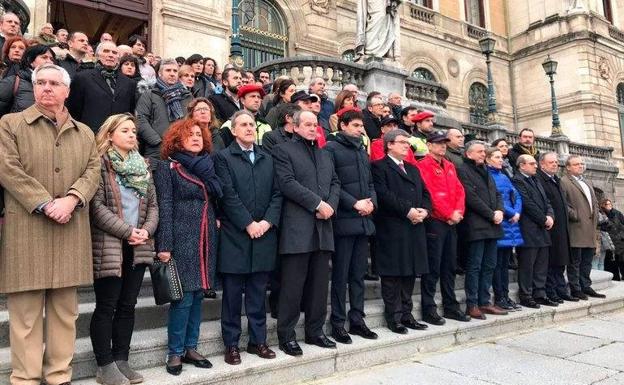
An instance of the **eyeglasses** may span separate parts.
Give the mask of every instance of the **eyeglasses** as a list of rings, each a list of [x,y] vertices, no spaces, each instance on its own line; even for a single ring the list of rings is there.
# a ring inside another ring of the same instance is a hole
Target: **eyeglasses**
[[[405,140],[394,140],[393,143],[397,143],[403,145],[408,145],[410,144],[409,141]]]
[[[210,112],[210,109],[207,107],[200,107],[202,108],[197,108],[192,111],[194,112]]]
[[[66,86],[65,85],[64,83],[53,80],[49,80],[39,79],[41,80],[36,80],[35,85],[40,86],[44,86],[48,84],[52,87]]]

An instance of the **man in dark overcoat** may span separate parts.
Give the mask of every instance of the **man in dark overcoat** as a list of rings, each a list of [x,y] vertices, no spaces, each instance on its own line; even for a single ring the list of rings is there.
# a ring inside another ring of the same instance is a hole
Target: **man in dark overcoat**
[[[566,267],[569,263],[570,258],[569,249],[569,240],[567,204],[557,172],[559,167],[558,156],[555,152],[548,152],[540,155],[539,166],[536,177],[541,184],[552,206],[555,220],[552,228],[548,231],[551,238],[551,245],[549,249],[549,260],[548,275],[546,285],[546,295],[552,300],[562,304],[564,300],[577,302],[579,299],[570,295],[564,275]]]
[[[232,133],[235,139],[229,147],[219,152],[216,157],[216,171],[222,183],[223,195],[220,201],[220,207],[222,212],[218,264],[218,270],[222,277],[223,293],[221,322],[223,339],[226,350],[225,361],[229,364],[237,364],[241,362],[238,345],[241,332],[241,315],[242,297],[244,292],[246,315],[248,319],[249,337],[247,351],[263,358],[275,358],[275,353],[268,348],[266,338],[266,311],[265,307],[266,289],[270,272],[274,269],[277,250],[277,227],[279,223],[282,198],[274,179],[274,165],[272,157],[260,149],[255,143],[256,125],[252,114],[244,111],[237,111],[232,118]]]
[[[523,154],[517,158],[517,171],[514,175],[512,181],[522,198],[522,214],[519,222],[524,244],[517,249],[518,257],[518,279],[520,303],[524,307],[537,308],[541,305],[552,306],[558,306],[558,303],[547,298],[545,289],[548,272],[550,239],[549,230],[554,226],[554,213],[544,189],[535,176],[537,172],[537,162],[531,155]]]
[[[427,325],[417,322],[412,315],[412,296],[416,276],[428,273],[427,244],[425,227],[423,222],[432,209],[431,199],[417,168],[404,161],[409,149],[409,133],[398,129],[384,134],[384,149],[387,156],[372,164],[373,179],[379,207],[375,215],[376,237],[376,259],[377,271],[381,278],[382,296],[385,308],[384,313],[388,328],[395,333],[403,334],[407,333],[406,327],[417,330],[425,329]]]
[[[335,140],[329,141],[325,148],[332,156],[336,172],[341,184],[340,199],[336,217],[334,219],[335,252],[332,261],[331,298],[331,310],[332,338],[341,343],[351,343],[351,339],[345,328],[345,322],[347,318],[346,307],[346,298],[347,284],[349,289],[350,309],[348,313],[349,323],[349,333],[361,336],[368,339],[376,339],[377,335],[368,328],[364,321],[364,301],[365,287],[364,278],[368,265],[368,237],[374,234],[375,229],[371,214],[377,204],[377,197],[375,192],[367,153],[362,140],[364,132],[363,118],[360,110],[350,110],[341,115],[339,123],[340,130],[335,136]]]
[[[276,178],[283,198],[279,243],[279,250],[281,262],[281,291],[279,300],[277,330],[281,350],[290,355],[301,355],[302,351],[296,340],[295,328],[299,319],[302,299],[305,295],[306,300],[303,306],[305,314],[305,342],[327,348],[335,348],[335,343],[326,337],[322,330],[326,317],[329,274],[329,258],[334,249],[334,238],[331,218],[338,207],[340,186],[330,154],[320,149],[317,143],[316,128],[318,124],[316,116],[311,111],[299,111],[294,116],[295,130],[292,141],[281,144],[274,148],[274,154]]]

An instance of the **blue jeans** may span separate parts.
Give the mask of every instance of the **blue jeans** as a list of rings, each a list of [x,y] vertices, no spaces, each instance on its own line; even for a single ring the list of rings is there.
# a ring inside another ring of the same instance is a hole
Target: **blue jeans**
[[[497,249],[497,261],[493,276],[493,288],[495,299],[496,301],[505,300],[508,298],[509,290],[509,276],[508,267],[513,248],[511,247],[501,247]]]
[[[492,284],[493,274],[497,260],[497,239],[488,239],[469,242],[469,246],[468,255],[466,263],[465,284],[466,302],[467,306],[485,306],[490,304],[490,288]]]
[[[171,302],[169,309],[168,332],[168,346],[169,356],[173,355],[182,356],[187,349],[196,349],[198,342],[200,330],[202,303],[204,296],[202,289],[197,291],[184,292],[182,301]]]

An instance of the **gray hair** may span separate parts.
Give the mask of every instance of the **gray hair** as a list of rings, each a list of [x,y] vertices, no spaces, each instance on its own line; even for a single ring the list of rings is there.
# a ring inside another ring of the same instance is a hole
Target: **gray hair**
[[[480,145],[484,147],[484,148],[488,148],[489,147],[487,143],[483,141],[479,140],[473,140],[469,142],[468,142],[465,147],[465,152],[466,154],[472,151],[473,147]]]
[[[526,154],[523,154],[519,156],[516,162],[516,164],[519,168],[522,165],[527,163],[530,159],[534,159],[534,157],[530,155]]]
[[[15,16],[19,21],[19,22],[21,26],[21,20],[17,14],[13,12],[7,12],[0,16],[0,22],[4,22],[5,17],[11,15]]]
[[[388,151],[388,144],[393,142],[395,141],[397,137],[401,136],[403,137],[410,138],[411,135],[404,130],[400,129],[396,129],[386,133],[383,137],[384,151],[386,154]]]
[[[311,87],[320,81],[326,82],[325,81],[322,77],[320,77],[316,76],[318,77],[313,77],[310,81],[310,87]]]
[[[486,158],[489,159],[490,159],[495,152],[501,152],[499,151],[501,150],[496,147],[490,147],[486,148]]]
[[[256,120],[253,114],[246,110],[238,110],[232,115],[230,119],[231,123],[231,129],[233,130],[236,124],[236,120],[240,117],[244,115],[250,116],[255,123]]]
[[[540,163],[544,162],[545,158],[549,156],[553,155],[557,158],[558,158],[558,154],[556,152],[552,151],[550,151],[540,154],[539,159],[539,161]]]
[[[109,44],[117,48],[117,46],[114,42],[106,41],[104,42],[100,42],[97,46],[95,52],[95,54],[99,56],[100,53],[103,48],[104,45]]]
[[[580,159],[582,162],[583,158],[579,155],[570,155],[566,158],[565,165],[565,166],[569,166],[572,160],[575,159]]]
[[[70,75],[68,73],[65,69],[57,65],[53,64],[43,64],[36,68],[33,72],[31,77],[33,86],[36,84],[39,73],[44,70],[56,70],[61,74],[62,78],[62,83],[68,87],[70,87],[71,81]]]
[[[293,123],[295,126],[299,126],[301,122],[301,117],[305,112],[312,114],[315,118],[316,116],[313,112],[305,110],[300,110],[296,112],[295,112],[293,116]]]
[[[170,65],[174,64],[179,70],[179,65],[175,59],[171,58],[166,58],[161,61],[160,64],[158,72],[158,75],[162,75],[162,71],[163,71],[165,65]]]
[[[368,100],[366,104],[367,107],[371,107],[374,103],[374,99],[378,99],[380,102],[385,104],[382,96],[380,95],[375,95]]]

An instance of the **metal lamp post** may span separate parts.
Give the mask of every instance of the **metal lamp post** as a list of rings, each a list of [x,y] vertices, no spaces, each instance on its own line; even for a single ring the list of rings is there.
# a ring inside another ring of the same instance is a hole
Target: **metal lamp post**
[[[496,116],[497,112],[495,90],[491,70],[491,55],[494,51],[494,50],[497,41],[488,34],[478,41],[482,52],[486,56],[487,72],[488,108],[488,122],[492,123],[496,121]]]
[[[242,68],[244,63],[243,62],[243,58],[240,35],[240,27],[239,8],[240,0],[232,0],[232,34],[230,48],[230,62],[236,66]]]
[[[549,54],[546,59],[542,64],[546,74],[549,78],[550,83],[551,87],[551,99],[552,125],[552,129],[551,136],[553,137],[562,136],[563,134],[562,130],[561,130],[557,103],[555,94],[554,83],[554,76],[556,73],[558,62],[551,59]]]

